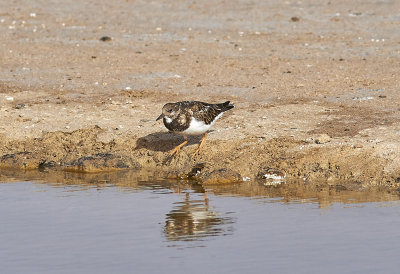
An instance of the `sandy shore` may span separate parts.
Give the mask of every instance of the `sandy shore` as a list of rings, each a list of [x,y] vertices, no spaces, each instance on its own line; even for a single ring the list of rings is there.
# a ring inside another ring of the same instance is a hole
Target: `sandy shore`
[[[400,183],[400,65],[399,1],[352,1],[303,1],[215,2],[153,1],[80,1],[70,0],[56,4],[45,1],[16,1],[11,5],[4,1],[0,3],[1,74],[0,79],[0,168],[53,169],[80,171],[102,171],[128,168],[159,171],[172,177],[196,177],[210,184],[276,177],[280,180],[299,180],[312,183],[343,185],[347,189],[377,186],[397,187]],[[155,121],[165,103],[183,100],[199,100],[212,103],[230,100],[236,107],[216,123],[199,157],[190,157],[200,138],[193,138],[177,157],[169,158],[167,152],[182,141],[182,137],[168,133],[160,121]]]

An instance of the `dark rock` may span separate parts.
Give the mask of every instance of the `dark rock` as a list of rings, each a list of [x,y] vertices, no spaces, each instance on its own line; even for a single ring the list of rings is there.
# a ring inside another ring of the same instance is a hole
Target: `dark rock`
[[[25,107],[25,104],[21,103],[15,105],[15,109],[21,109]]]
[[[38,168],[40,169],[47,168],[53,168],[57,166],[57,163],[56,162],[52,160],[50,161],[42,160],[39,164]]]
[[[112,39],[112,38],[108,36],[104,36],[99,39],[99,40],[105,42],[111,41]]]
[[[190,178],[199,177],[201,173],[202,170],[204,169],[205,165],[204,163],[198,163],[200,164],[196,164],[188,174],[189,179]]]

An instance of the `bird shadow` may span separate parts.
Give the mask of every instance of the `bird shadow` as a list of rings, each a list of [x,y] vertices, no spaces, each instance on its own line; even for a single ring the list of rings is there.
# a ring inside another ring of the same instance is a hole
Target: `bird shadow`
[[[180,144],[184,141],[184,137],[180,135],[169,132],[155,132],[139,138],[137,140],[135,150],[138,150],[144,148],[153,151],[157,151],[166,152],[171,150]],[[186,146],[194,144],[199,143],[202,137],[201,135],[199,136],[188,136],[188,142]]]

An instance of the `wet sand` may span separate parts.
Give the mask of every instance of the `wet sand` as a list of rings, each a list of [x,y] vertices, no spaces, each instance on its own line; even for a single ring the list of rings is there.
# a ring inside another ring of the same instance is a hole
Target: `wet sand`
[[[400,144],[399,43],[400,3],[393,1],[352,2],[342,1],[262,2],[234,1],[216,3],[212,1],[193,2],[131,1],[68,1],[50,4],[46,1],[16,1],[12,3],[0,2],[1,75],[0,80],[0,168],[55,169],[87,172],[126,169],[159,171],[171,177],[194,177],[210,184],[278,177],[285,181],[298,180],[315,184],[340,185],[347,190],[379,186],[397,188],[400,183]],[[168,133],[161,122],[155,121],[164,103],[183,100],[199,100],[209,102],[231,101],[236,107],[216,123],[199,157],[190,157],[200,138],[193,138],[177,157],[168,159],[168,151],[181,142],[182,137]]]

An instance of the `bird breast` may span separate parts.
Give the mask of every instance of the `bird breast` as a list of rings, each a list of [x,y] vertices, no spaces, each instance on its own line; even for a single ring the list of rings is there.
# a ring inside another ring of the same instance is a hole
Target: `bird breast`
[[[192,119],[189,126],[183,133],[189,135],[199,135],[204,133],[210,129],[213,126],[217,119],[219,119],[222,115],[224,113],[220,113],[210,124],[207,124],[203,121],[196,120],[194,117]]]

